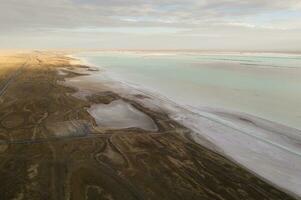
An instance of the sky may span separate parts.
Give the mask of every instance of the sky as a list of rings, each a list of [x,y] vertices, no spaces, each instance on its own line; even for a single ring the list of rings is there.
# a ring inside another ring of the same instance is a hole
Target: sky
[[[0,48],[38,48],[87,48],[110,49],[185,49],[218,50],[265,51],[301,51],[301,0],[165,0],[0,0]]]

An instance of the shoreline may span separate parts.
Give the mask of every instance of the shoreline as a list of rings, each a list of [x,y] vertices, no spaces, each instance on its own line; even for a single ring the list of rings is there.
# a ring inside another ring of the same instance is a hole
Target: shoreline
[[[191,126],[191,122],[190,124],[186,122],[178,114],[181,110],[187,112],[186,108],[184,108],[167,99],[161,95],[156,94],[152,94],[152,92],[147,91],[147,92],[142,89],[117,80],[112,79],[111,82],[116,84],[112,87],[112,86],[107,87],[115,92],[120,93],[127,98],[131,98],[146,106],[154,108],[154,106],[167,112],[171,117],[173,119],[196,132],[192,137],[193,140],[201,145],[206,147],[227,157],[253,173],[269,182],[277,187],[282,188],[282,190],[285,190],[295,196],[297,195],[300,199],[301,193],[298,193],[298,189],[287,188],[289,186],[283,186],[283,183],[279,184],[281,176],[275,184],[275,180],[269,180],[274,177],[267,177],[260,172],[260,171],[253,168],[246,164],[239,161],[228,152],[225,152],[223,146],[222,148],[220,144],[216,144],[216,138],[212,140],[208,134],[199,135],[200,127]],[[253,120],[257,121],[256,123],[261,120],[268,127],[275,125],[287,131],[288,127],[252,116],[248,116],[239,117],[238,113],[229,113],[233,116],[239,118],[239,120],[248,123],[246,124],[254,123]],[[223,127],[225,124],[221,123],[219,119],[212,119],[212,117],[204,116],[201,115],[197,117],[205,118],[203,119],[208,120],[209,124],[216,120],[218,121],[213,123],[222,124]],[[142,99],[136,98],[135,100],[135,95],[132,93],[138,93],[147,96],[152,98],[150,99]],[[238,131],[234,129],[237,129],[226,124],[226,126],[229,130],[227,131]],[[82,62],[81,65],[88,65],[92,63]],[[193,115],[200,115],[197,113],[191,113],[190,116],[194,118]],[[301,176],[296,170],[296,175]],[[80,60],[79,58],[73,56],[73,58]],[[241,116],[246,114],[239,113]],[[199,122],[194,120],[196,124]],[[260,130],[264,130],[265,126]],[[213,113],[208,112],[209,115]],[[135,92],[131,91],[135,89]],[[206,129],[200,128],[206,131]],[[298,132],[300,130],[294,130]],[[298,184],[301,185],[300,181]],[[192,110],[187,110],[190,112]],[[248,137],[253,135],[246,136]],[[267,141],[263,141],[264,143]]]

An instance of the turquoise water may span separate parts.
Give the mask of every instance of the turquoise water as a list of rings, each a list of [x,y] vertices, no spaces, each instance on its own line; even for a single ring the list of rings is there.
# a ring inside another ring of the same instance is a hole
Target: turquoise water
[[[93,53],[83,53],[78,56],[84,58],[89,62],[94,64],[104,69],[111,76],[119,80],[140,86],[146,89],[155,91],[165,96],[182,105],[189,106],[193,109],[197,110],[204,107],[208,107],[221,108],[233,111],[243,112],[301,129],[301,96],[300,92],[301,84],[301,55],[263,54],[250,54],[246,55],[238,54],[192,54],[182,53],[158,54],[126,52],[121,53],[115,52],[95,52]]]

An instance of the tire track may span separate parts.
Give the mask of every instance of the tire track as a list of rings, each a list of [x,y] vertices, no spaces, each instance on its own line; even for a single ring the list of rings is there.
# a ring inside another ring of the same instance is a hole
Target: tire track
[[[0,92],[0,97],[2,97],[5,93],[10,83],[14,81],[17,76],[21,74],[23,70],[27,65],[27,63],[23,63],[25,64],[21,64],[23,65],[17,69],[6,81],[5,80],[1,87]]]

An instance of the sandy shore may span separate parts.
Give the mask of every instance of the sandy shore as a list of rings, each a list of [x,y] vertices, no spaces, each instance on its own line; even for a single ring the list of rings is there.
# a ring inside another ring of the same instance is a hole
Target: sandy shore
[[[1,114],[0,125],[0,177],[0,199],[144,199],[253,199],[262,199],[281,200],[294,198],[259,178],[230,160],[199,144],[191,139],[192,131],[171,118],[164,110],[157,106],[145,105],[149,97],[134,92],[126,97],[119,86],[120,93],[108,89],[109,81],[104,80],[102,85],[90,85],[89,76],[95,69],[75,63],[70,63],[71,59],[60,53],[38,52],[28,54],[19,54],[11,56],[3,56],[0,61],[1,70],[0,74],[2,91],[0,109]],[[121,111],[132,119],[125,124],[142,123],[135,121],[138,116],[148,116],[142,121],[144,126],[121,128],[110,125],[103,128],[87,110],[95,105],[116,105],[116,102],[124,101],[116,111]],[[155,124],[157,129],[147,129],[145,125],[149,126],[149,117]],[[131,94],[135,96],[135,100],[130,98]]]

